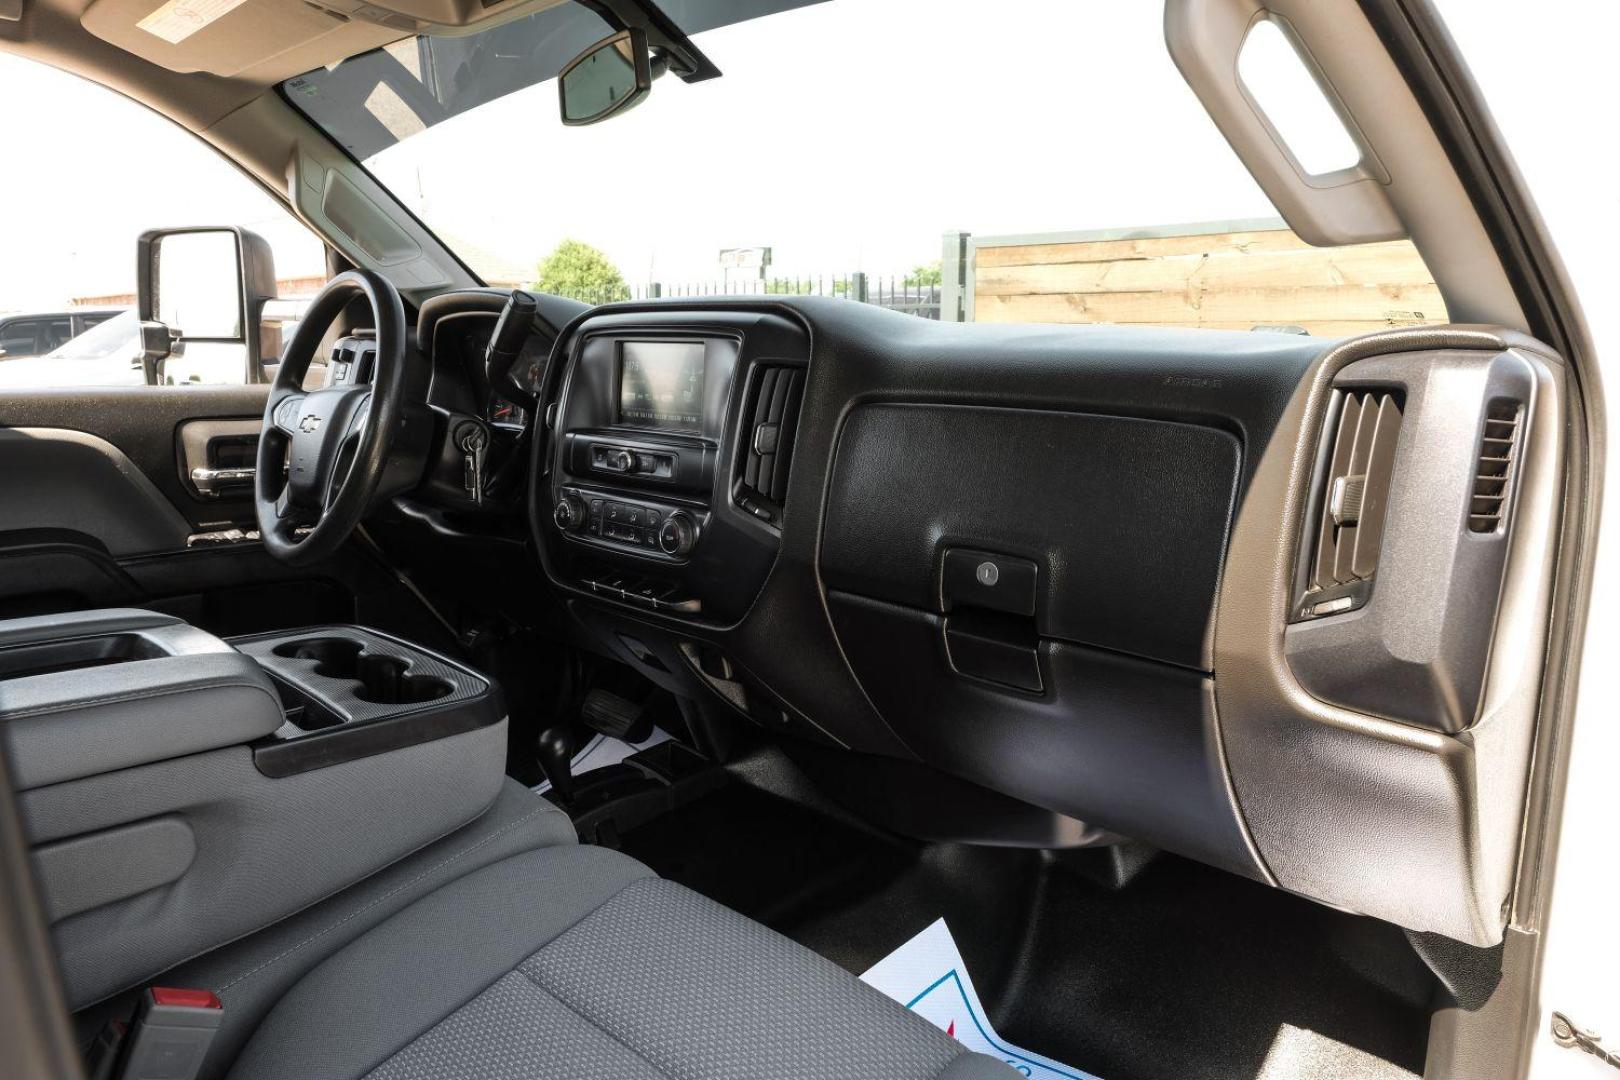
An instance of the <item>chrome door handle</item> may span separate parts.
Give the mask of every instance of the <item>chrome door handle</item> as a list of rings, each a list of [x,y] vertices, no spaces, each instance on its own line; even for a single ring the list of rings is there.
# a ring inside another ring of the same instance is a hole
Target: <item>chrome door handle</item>
[[[219,497],[225,489],[245,486],[253,484],[256,472],[255,467],[228,468],[220,469],[203,467],[193,468],[190,474],[191,481],[201,494],[210,497]]]

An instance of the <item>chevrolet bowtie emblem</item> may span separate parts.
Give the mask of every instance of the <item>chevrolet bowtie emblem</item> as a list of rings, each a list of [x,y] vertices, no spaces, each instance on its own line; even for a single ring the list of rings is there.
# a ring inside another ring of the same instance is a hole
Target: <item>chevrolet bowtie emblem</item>
[[[322,418],[314,414],[310,414],[303,417],[300,421],[298,426],[301,431],[305,433],[311,433],[318,429],[322,422]]]

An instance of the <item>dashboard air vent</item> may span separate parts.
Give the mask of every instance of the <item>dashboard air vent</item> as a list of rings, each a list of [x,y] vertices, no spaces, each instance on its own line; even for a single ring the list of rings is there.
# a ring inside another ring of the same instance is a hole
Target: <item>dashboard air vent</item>
[[[1323,484],[1318,532],[1307,590],[1307,614],[1322,615],[1355,608],[1366,597],[1347,587],[1373,579],[1383,532],[1396,447],[1402,419],[1401,403],[1393,393],[1384,390],[1336,391],[1338,418]]]
[[[1522,407],[1519,402],[1509,399],[1496,399],[1488,405],[1473,485],[1468,520],[1469,531],[1480,533],[1493,533],[1503,527],[1506,501],[1510,488],[1517,455],[1521,427]]]
[[[758,365],[752,372],[749,397],[745,403],[741,435],[746,445],[740,459],[734,494],[737,504],[764,521],[773,522],[780,516],[784,504],[807,371],[802,366]]]

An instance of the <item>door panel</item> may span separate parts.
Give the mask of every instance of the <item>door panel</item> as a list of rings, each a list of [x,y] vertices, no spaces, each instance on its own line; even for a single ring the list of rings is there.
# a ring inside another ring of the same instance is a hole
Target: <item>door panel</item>
[[[355,593],[386,593],[386,576],[371,560],[351,551],[323,566],[295,571],[271,559],[255,541],[188,547],[188,536],[233,527],[252,528],[251,485],[228,486],[209,496],[194,483],[192,470],[252,462],[266,390],[265,386],[40,390],[0,394],[0,618],[111,606],[142,606],[167,611],[221,633],[240,633],[356,617]]]
[[[26,426],[0,429],[0,507],[4,507],[4,531],[28,532],[51,531],[95,537],[102,549],[117,557],[183,548],[191,527],[170,502],[120,448],[90,432],[66,428]]]
[[[181,434],[188,421],[211,420],[256,421],[262,414],[268,387],[252,386],[50,389],[0,393],[0,428],[49,428],[90,433],[116,447],[171,505],[194,531],[253,521],[249,489],[215,499],[203,498],[182,474],[182,465],[178,458]],[[16,446],[0,453],[0,471],[27,466]],[[83,493],[64,491],[63,499]],[[14,507],[4,503],[8,516]]]

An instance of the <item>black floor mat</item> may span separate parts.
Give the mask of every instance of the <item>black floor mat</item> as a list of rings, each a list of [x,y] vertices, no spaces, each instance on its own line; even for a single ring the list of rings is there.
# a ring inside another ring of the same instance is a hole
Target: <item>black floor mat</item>
[[[734,785],[625,836],[625,848],[660,872],[771,926],[856,973],[864,970],[940,916],[946,917],[998,1032],[1011,1041],[1112,1080],[1255,1078],[1283,1023],[1313,1031],[1421,1074],[1433,981],[1394,926],[1337,912],[1187,860],[1161,855],[1123,889],[1098,884],[1101,852],[1078,852],[1053,859],[1036,852],[911,843],[873,836],[748,787]]]
[[[863,905],[874,885],[908,874],[916,858],[917,848],[839,824],[807,812],[786,801],[739,784],[730,785],[624,834],[622,849],[659,873],[785,933],[809,912],[844,911]]]

